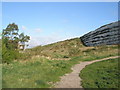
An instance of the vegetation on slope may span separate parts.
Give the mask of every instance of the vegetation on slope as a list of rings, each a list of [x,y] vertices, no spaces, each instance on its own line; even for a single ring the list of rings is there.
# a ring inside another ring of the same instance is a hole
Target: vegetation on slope
[[[8,64],[3,64],[3,87],[6,88],[23,88],[27,87],[36,88],[42,88],[53,87],[53,83],[60,80],[60,76],[61,76],[67,73],[71,72],[71,67],[76,64],[80,61],[84,61],[93,60],[105,57],[108,57],[113,55],[117,55],[116,48],[117,50],[117,46],[102,46],[100,47],[96,47],[93,49],[88,49],[84,50],[83,54],[79,56],[72,56],[70,60],[53,60],[47,59],[44,57],[35,57],[26,61],[19,61],[21,62],[16,61],[11,63],[12,64],[6,65]],[[109,53],[107,49],[111,50],[109,51]]]
[[[103,61],[94,63],[90,65],[86,66],[86,68],[85,68],[81,71],[80,76],[82,79],[82,86],[85,88],[118,88],[118,84],[119,86],[120,84],[118,81],[120,77],[120,72],[118,68],[118,59],[110,59],[112,60]]]
[[[0,65],[2,62],[2,40],[0,38]]]
[[[51,44],[43,46],[39,46],[31,49],[27,49],[24,53],[23,51],[20,58],[19,56],[19,59],[15,60],[9,64],[3,64],[3,70],[2,68],[3,74],[3,87],[6,88],[42,88],[53,87],[53,83],[61,79],[59,77],[67,73],[71,72],[71,67],[75,64],[76,64],[80,61],[86,61],[98,59],[111,56],[117,56],[118,54],[118,46],[116,45],[107,46],[89,47],[85,47],[81,42],[79,38],[75,38],[73,39],[67,40]],[[64,60],[67,58],[69,58],[69,60]],[[40,57],[35,57],[38,56]],[[49,57],[51,58],[46,58]],[[54,61],[53,59],[54,57]]]
[[[100,57],[104,57],[117,55],[118,53],[118,46],[116,45],[109,45],[111,46],[107,45],[94,47],[85,47],[82,43],[79,38],[75,38],[73,39],[67,40],[51,44],[43,46],[38,46],[34,48],[31,49],[27,49],[24,53],[22,57],[19,59],[26,60],[30,59],[35,56],[36,56],[40,55],[38,56],[43,56],[58,59],[56,58],[60,59],[64,59],[63,60],[67,58],[78,57],[88,58],[92,56],[92,58],[90,58],[90,60],[95,57],[99,58]]]
[[[39,55],[37,54],[41,55],[48,56],[55,58],[64,58],[66,56],[70,56],[77,55],[78,51],[79,53],[79,48],[85,47],[81,42],[79,38],[75,38],[73,39],[67,40],[51,44],[43,46],[40,46],[27,50],[29,52],[33,54],[31,55]]]
[[[5,28],[7,29],[3,29],[2,34],[2,62],[5,63],[9,63],[14,60],[19,58],[21,54],[19,52],[19,44],[22,43],[28,42],[30,39],[30,37],[26,35],[25,37],[24,33],[19,34],[19,32],[18,34],[19,30],[18,25],[17,25],[14,23],[11,24],[10,24]],[[25,45],[24,43],[23,48]]]
[[[61,79],[59,77],[67,73],[71,72],[71,69],[70,69],[73,65],[78,63],[79,60],[71,60],[67,61],[61,60],[48,60],[44,58],[34,58],[34,59],[28,62],[20,62],[22,63],[16,62],[9,64],[11,65],[4,64],[3,67],[3,88],[29,88],[27,87],[32,88],[45,88],[52,87],[54,82],[58,81],[59,80]]]

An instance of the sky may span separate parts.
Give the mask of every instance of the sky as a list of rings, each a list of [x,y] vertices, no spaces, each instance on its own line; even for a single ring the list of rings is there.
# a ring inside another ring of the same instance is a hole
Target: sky
[[[3,0],[1,1],[8,2],[119,2],[119,0]]]
[[[18,25],[20,33],[23,32],[31,37],[31,39],[28,44],[29,44],[29,47],[33,47],[39,45],[44,45],[60,41],[72,38],[79,37],[85,34],[98,28],[103,25],[113,22],[118,20],[118,3],[116,2],[3,2],[2,5],[2,29],[5,29],[8,24],[11,23],[15,22]]]

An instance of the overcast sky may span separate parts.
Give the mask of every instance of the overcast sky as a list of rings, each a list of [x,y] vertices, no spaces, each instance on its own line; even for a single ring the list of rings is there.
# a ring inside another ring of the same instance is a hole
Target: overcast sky
[[[24,32],[25,34],[30,35],[31,39],[29,43],[29,47],[33,47],[39,45],[44,45],[55,42],[59,41],[76,37],[79,37],[88,32],[96,29],[102,25],[107,24],[112,22],[117,21],[118,17],[118,3],[116,2],[71,2],[3,2],[2,5],[2,11],[3,9],[2,16],[2,28],[6,28],[6,26],[10,23],[15,22],[19,27],[20,32]]]

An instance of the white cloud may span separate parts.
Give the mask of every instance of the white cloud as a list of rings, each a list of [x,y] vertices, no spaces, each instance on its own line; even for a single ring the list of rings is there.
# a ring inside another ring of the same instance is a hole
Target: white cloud
[[[38,38],[32,37],[30,37],[30,41],[26,44],[30,45],[27,47],[30,48],[40,45],[39,42]]]
[[[42,32],[42,29],[38,28],[37,29],[36,27],[35,32],[40,33],[38,32]]]
[[[31,37],[31,39],[29,43],[27,44],[29,44],[29,48],[34,47],[40,45],[45,45],[56,42],[62,39],[59,37],[55,38],[57,37],[51,36],[47,36],[49,37]]]
[[[60,34],[55,33],[51,33],[51,34],[52,35],[39,37],[31,36],[31,39],[29,43],[28,41],[29,47],[27,48],[31,48],[39,45],[45,45],[53,43],[60,41],[66,40],[68,38],[58,35]]]
[[[59,32],[59,30],[56,32],[52,32],[47,36],[37,36],[33,35],[35,36],[29,36],[31,37],[29,43],[28,42],[29,46],[28,48],[30,48],[41,45],[45,45],[57,42],[66,40],[67,39],[76,38],[77,37],[81,37],[78,35],[79,36],[73,35],[69,34],[71,33],[66,33],[61,30]],[[63,35],[63,33],[64,33],[64,34]]]
[[[27,30],[27,27],[26,27],[22,25],[21,29],[22,27],[22,30]]]
[[[30,43],[29,41],[28,44],[29,44],[28,48],[31,48],[36,46],[43,45],[41,46],[53,43],[60,41],[62,41],[73,38],[77,38],[75,37],[69,36],[63,37],[56,34],[57,35],[53,34],[54,35],[51,34],[50,36],[38,37],[31,37]]]

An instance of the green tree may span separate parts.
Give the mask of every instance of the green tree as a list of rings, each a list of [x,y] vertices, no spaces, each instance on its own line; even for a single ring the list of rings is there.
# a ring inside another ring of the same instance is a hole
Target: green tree
[[[3,29],[2,36],[2,52],[3,62],[9,62],[13,60],[18,58],[19,54],[19,46],[18,48],[19,44],[19,43],[23,43],[24,41],[24,43],[29,41],[30,39],[30,37],[26,35],[25,37],[24,33],[19,34],[18,31],[19,33],[18,25],[17,25],[14,23],[10,24],[5,28],[7,29]]]
[[[19,36],[19,40],[22,45],[23,45],[23,50],[25,46],[25,42],[28,42],[30,39],[30,37],[26,35],[25,37],[24,33],[21,33]]]
[[[6,47],[10,49],[17,49],[18,43],[19,42],[18,37],[19,36],[18,33],[19,30],[17,25],[14,23],[10,24],[9,24],[5,30],[4,28],[2,35],[4,36],[2,37],[4,44],[5,42]],[[4,42],[4,40],[5,40],[5,41]]]

